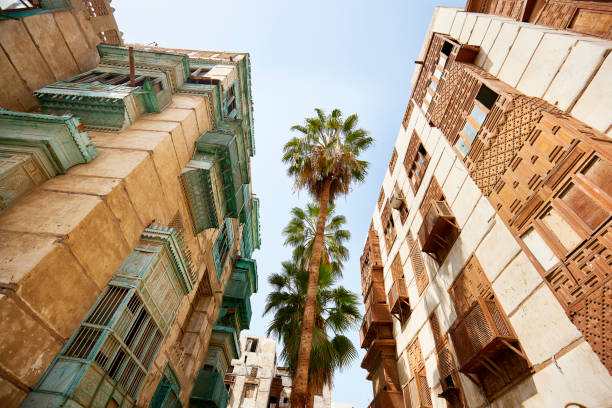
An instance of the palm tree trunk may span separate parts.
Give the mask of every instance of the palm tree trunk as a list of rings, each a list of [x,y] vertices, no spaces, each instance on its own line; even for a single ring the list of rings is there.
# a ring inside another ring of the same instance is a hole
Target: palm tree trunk
[[[301,336],[296,371],[296,379],[292,387],[291,398],[291,408],[306,408],[308,403],[308,374],[311,350],[311,344],[314,325],[314,320],[318,285],[319,271],[329,200],[329,195],[331,180],[325,180],[319,200],[320,211],[317,224],[313,245],[312,255],[309,267],[309,278],[306,296],[302,326]]]

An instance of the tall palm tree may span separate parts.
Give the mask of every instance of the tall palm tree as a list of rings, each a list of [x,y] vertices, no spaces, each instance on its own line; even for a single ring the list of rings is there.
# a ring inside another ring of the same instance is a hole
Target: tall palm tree
[[[358,296],[341,286],[335,286],[337,275],[329,264],[321,264],[316,306],[315,311],[306,405],[310,408],[314,405],[314,395],[326,385],[331,383],[334,374],[345,367],[357,356],[357,351],[351,341],[341,333],[359,324],[361,318],[358,308]],[[268,279],[273,288],[267,299],[264,314],[273,312],[274,316],[266,335],[275,335],[284,345],[281,354],[282,359],[287,362],[290,373],[294,380],[297,372],[298,356],[303,313],[309,277],[309,273],[295,260],[282,263],[282,272],[271,275]]]
[[[289,245],[294,247],[293,256],[295,260],[299,261],[302,267],[307,270],[309,261],[312,256],[312,251],[314,239],[316,231],[316,226],[320,213],[319,205],[310,203],[305,208],[295,207],[291,210],[292,217],[283,232],[286,238],[285,245]],[[350,232],[344,228],[347,219],[342,215],[334,215],[335,206],[330,205],[327,212],[327,219],[322,247],[321,262],[328,264],[332,267],[332,271],[341,275],[343,264],[348,258],[348,250],[343,244],[350,239]]]
[[[347,194],[353,181],[361,182],[366,178],[368,162],[359,159],[359,155],[372,144],[373,140],[364,129],[357,128],[358,117],[355,113],[343,120],[341,110],[335,109],[327,116],[322,110],[317,108],[315,117],[306,119],[305,125],[295,125],[291,129],[300,133],[300,137],[295,137],[285,144],[282,159],[288,166],[288,174],[294,178],[296,188],[307,190],[319,204],[320,210],[312,246],[312,256],[309,263],[309,277],[303,317],[303,321],[296,372],[296,379],[292,387],[291,404],[293,408],[302,408],[306,406],[308,372],[310,364],[310,351],[313,337],[314,317],[318,278],[327,212],[329,202],[341,194]]]

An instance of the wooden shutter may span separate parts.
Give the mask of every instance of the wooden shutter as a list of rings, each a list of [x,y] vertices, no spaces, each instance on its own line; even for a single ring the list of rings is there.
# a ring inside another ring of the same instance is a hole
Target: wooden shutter
[[[385,190],[381,188],[381,189],[378,200],[378,206],[379,210],[381,209],[384,202],[385,196],[384,191]]]
[[[418,240],[414,240],[410,231],[409,230],[407,237],[408,244],[410,248],[410,257],[412,266],[419,295],[421,295],[423,291],[429,282],[429,278],[424,262],[420,248]]]
[[[389,170],[392,174],[394,169],[398,156],[397,150],[394,148],[390,161],[389,166]]]
[[[382,214],[383,229],[385,236],[385,240],[387,253],[389,253],[394,242],[395,242],[396,234],[390,204],[388,200],[387,200],[384,207]]]
[[[404,159],[404,167],[407,174],[409,174],[415,159],[418,149],[419,145],[421,144],[421,140],[415,131],[413,131],[406,153]]]
[[[397,280],[404,277],[403,268],[399,251],[394,258],[394,259],[391,266],[392,275],[394,280]]]
[[[468,311],[471,306],[475,304],[478,298],[491,299],[494,297],[491,285],[475,255],[471,255],[465,265],[449,289],[449,292],[457,313],[458,318],[462,316]]]
[[[411,401],[411,406],[419,408],[432,407],[431,391],[428,385],[426,377],[425,365],[419,342],[417,335],[413,341],[407,346],[407,356],[409,364],[413,377],[409,383],[409,394]]]
[[[425,215],[429,206],[432,201],[444,201],[444,195],[440,186],[435,177],[436,176],[432,176],[430,183],[426,191],[422,202],[420,208],[421,215]]]

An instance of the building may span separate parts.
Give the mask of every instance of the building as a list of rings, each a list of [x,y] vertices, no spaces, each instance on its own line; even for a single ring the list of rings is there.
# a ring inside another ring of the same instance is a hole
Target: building
[[[255,154],[249,55],[244,53],[166,49],[136,45],[124,47],[107,1],[22,1],[32,7],[15,9],[3,7],[0,20],[0,63],[3,67],[0,118],[0,407],[169,407],[184,406],[225,408],[229,397],[223,381],[232,359],[240,357],[239,332],[249,326],[251,315],[250,295],[257,291],[257,267],[251,253],[259,247],[259,202],[251,190],[250,159]]]
[[[290,407],[289,401],[291,392],[291,378],[288,368],[277,366],[276,351],[276,341],[270,338],[251,336],[243,333],[240,340],[243,346],[241,358],[232,361],[233,370],[226,375],[225,379],[230,395],[228,408],[286,408]],[[328,408],[332,407],[330,387],[325,386],[320,395],[315,395],[314,408]]]
[[[370,407],[608,406],[612,399],[611,316],[612,226],[612,111],[612,41],[581,34],[595,34],[609,38],[612,15],[604,2],[548,1],[469,1],[467,9],[437,8],[430,24],[412,80],[413,89],[375,208],[361,261],[362,286],[366,312],[361,330],[361,347],[368,349],[362,363],[372,381],[374,397]],[[574,7],[573,17],[562,24],[551,20],[551,7]],[[541,11],[518,15],[512,11],[520,8]],[[548,27],[525,22],[547,23]]]

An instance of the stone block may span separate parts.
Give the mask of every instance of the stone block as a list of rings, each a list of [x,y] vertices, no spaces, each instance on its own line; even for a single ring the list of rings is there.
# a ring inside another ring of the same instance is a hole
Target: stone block
[[[196,116],[199,134],[203,134],[205,131],[213,129],[209,115],[209,110],[206,98],[194,95],[189,95],[175,94],[172,98],[172,102],[169,106],[169,108],[189,109],[193,109]]]
[[[503,49],[500,48],[498,51],[502,65],[498,77],[503,81],[512,86],[516,87],[541,40],[544,34],[542,30],[538,28],[521,27],[513,43],[511,43],[510,49],[504,61],[501,57]],[[501,47],[506,45],[502,42]]]
[[[51,251],[57,238],[52,236],[44,235],[18,233],[16,232],[0,231],[0,284],[9,285],[17,283]]]
[[[5,408],[18,408],[27,395],[23,390],[17,387],[11,383],[0,377],[0,405]]]
[[[527,95],[539,97],[543,96],[571,51],[576,42],[575,37],[571,36],[552,33],[546,33],[543,37],[534,53],[517,86],[519,90]]]
[[[610,106],[612,106],[612,54],[608,54],[603,63],[572,109],[571,114],[578,119],[595,128],[604,133],[612,126],[612,116],[610,113]]]
[[[461,9],[457,8],[443,7],[437,7],[435,10],[435,17],[433,25],[431,28],[432,32],[438,32],[447,34],[450,33],[453,22],[457,13]]]
[[[96,50],[90,47],[86,39],[83,35],[78,23],[71,11],[59,11],[52,14],[59,29],[78,67],[80,73],[95,68],[98,62],[98,55]]]
[[[10,56],[10,61],[26,85],[30,92],[43,87],[56,81],[54,75],[48,68],[43,58],[30,37],[21,19],[17,20],[3,20],[0,26],[0,44],[4,52]]]
[[[494,224],[492,228],[485,237],[476,250],[476,255],[486,275],[490,282],[494,282],[500,273],[516,256],[521,250],[520,246],[500,218],[496,215]]]
[[[0,49],[0,72],[3,72],[0,76],[0,87],[3,91],[0,95],[0,105],[6,109],[17,111],[29,111],[37,105],[37,100],[30,91],[22,83],[18,73],[9,60],[3,50]]]
[[[455,39],[459,39],[468,13],[461,11],[455,15],[455,18],[451,27],[450,34],[451,37]]]
[[[493,283],[493,288],[499,301],[503,308],[508,314],[512,314],[518,305],[542,282],[542,278],[525,254],[522,251],[503,271]]]
[[[98,203],[76,227],[70,231],[64,239],[64,243],[66,244],[94,282],[102,289],[106,286],[112,275],[116,272],[127,257],[131,249],[123,239],[122,233],[107,206],[100,199]]]
[[[98,157],[89,163],[74,166],[68,170],[67,174],[71,175],[82,176],[104,177],[113,178],[124,179],[130,174],[144,161],[148,159],[148,152],[141,151],[98,148]]]
[[[418,335],[422,353],[424,358],[427,359],[433,353],[435,354],[434,349],[435,351],[435,342],[432,331],[431,326],[427,320],[419,332]],[[433,355],[434,359],[435,361],[435,355]]]
[[[478,15],[475,22],[473,27],[469,38],[467,42],[468,45],[474,45],[479,46],[481,45],[487,31],[492,20],[492,17],[485,15]]]
[[[456,198],[452,204],[451,209],[460,227],[462,228],[473,210],[476,204],[482,195],[481,192],[471,178],[467,177],[458,193]]]
[[[0,344],[0,367],[9,372],[27,386],[33,388],[63,345],[45,329],[41,325],[38,320],[23,310],[8,296],[0,294],[0,333],[3,333],[3,340]]]
[[[195,111],[191,109],[166,108],[162,112],[145,116],[147,120],[156,120],[178,122],[181,124],[189,156],[192,156],[195,148],[195,142],[201,134],[199,133]]]
[[[69,338],[94,303],[101,291],[85,273],[74,257],[63,246],[56,244],[51,247],[49,252],[19,281],[17,293],[48,325],[52,327],[64,338]]]
[[[470,37],[474,28],[478,15],[473,13],[466,13],[466,17],[460,34],[458,38],[460,43],[467,44]]]
[[[486,60],[481,67],[496,77],[498,76],[507,56],[511,49],[520,29],[519,25],[513,22],[504,22],[501,27],[494,42],[486,56]]]
[[[481,42],[480,50],[475,60],[475,65],[476,65],[482,68],[488,60],[488,55],[498,35],[502,25],[503,21],[493,17],[487,27],[486,31]]]
[[[465,180],[468,175],[467,171],[461,160],[455,159],[452,163],[449,173],[441,187],[447,202],[450,206],[454,203],[455,199]]]
[[[134,129],[132,127],[119,133],[89,131],[88,134],[91,139],[93,144],[97,147],[121,149],[141,150],[148,151],[153,151],[162,140],[170,137],[168,132],[147,131]]]
[[[100,199],[92,196],[71,194],[43,191],[36,191],[22,199],[15,205],[0,215],[0,224],[3,230],[9,231],[51,234],[57,236],[62,236],[67,234],[75,228],[91,211],[95,207],[100,204]]]
[[[429,392],[433,391],[433,387],[439,386],[440,378],[439,372],[437,364],[437,359],[435,353],[432,353],[427,357],[424,356],[425,362],[425,367],[427,382],[430,388]],[[432,392],[432,403],[433,399],[437,399],[436,396]]]
[[[434,175],[440,185],[443,185],[449,174],[456,157],[454,153],[450,147],[445,146],[445,143],[440,143],[443,147],[447,147],[442,150],[440,158],[434,171]]]
[[[548,359],[573,341],[581,337],[581,334],[571,322],[550,290],[546,285],[541,285],[510,317],[511,323],[526,353],[532,364],[538,364]]]
[[[144,119],[137,120],[129,129],[136,129],[160,132],[166,132],[170,133],[175,153],[178,159],[180,168],[183,169],[191,157],[188,152],[181,124],[176,122],[160,121],[146,120],[147,117]]]
[[[44,58],[47,65],[51,70],[56,80],[63,80],[80,73],[80,71],[66,43],[62,34],[56,24],[52,13],[43,13],[27,17],[22,20],[37,48]]]
[[[604,59],[611,45],[600,42],[583,41],[581,40],[573,47],[546,91],[544,95],[545,100],[563,110],[569,109],[574,103],[595,73]]]

